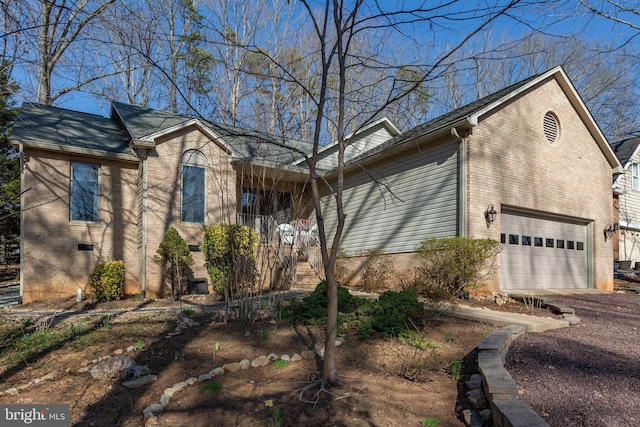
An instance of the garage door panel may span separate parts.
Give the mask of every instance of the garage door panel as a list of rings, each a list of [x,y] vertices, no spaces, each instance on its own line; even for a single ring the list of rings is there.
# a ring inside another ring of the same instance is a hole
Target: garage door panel
[[[587,253],[586,247],[587,227],[583,224],[512,214],[503,214],[501,220],[501,233],[505,235],[506,243],[501,253],[501,288],[506,289],[576,288],[586,288],[588,284]],[[584,250],[578,250],[579,242]]]

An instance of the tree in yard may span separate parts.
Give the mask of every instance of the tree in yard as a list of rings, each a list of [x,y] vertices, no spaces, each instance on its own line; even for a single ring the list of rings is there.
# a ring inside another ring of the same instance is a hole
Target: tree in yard
[[[88,54],[97,40],[88,35],[89,28],[97,23],[102,13],[113,4],[116,0],[84,0],[69,2],[62,0],[22,0],[10,2],[2,2],[4,10],[5,3],[11,4],[11,15],[3,14],[4,27],[12,31],[3,37],[3,42],[11,45],[11,52],[15,53],[14,66],[36,83],[33,96],[43,105],[52,105],[56,99],[63,95],[81,88],[105,76],[93,74],[95,61],[99,61],[94,54]],[[119,72],[111,68],[109,74]],[[5,45],[2,50],[8,51]]]
[[[460,2],[444,2],[433,5],[422,4],[412,7],[402,4],[385,9],[379,2],[327,0],[323,2],[301,0],[298,5],[302,10],[310,27],[314,50],[307,54],[308,66],[303,74],[279,61],[276,56],[259,49],[253,48],[274,64],[289,83],[295,85],[311,99],[314,117],[312,128],[312,155],[304,155],[308,166],[310,183],[327,286],[328,310],[322,379],[303,388],[301,394],[317,386],[321,388],[315,397],[329,385],[336,384],[339,380],[336,367],[337,298],[338,285],[335,275],[335,266],[346,217],[343,204],[345,136],[356,131],[391,107],[412,95],[419,99],[426,99],[425,83],[437,76],[446,60],[495,19],[516,8],[520,1],[495,1],[468,9]],[[330,183],[324,180],[317,168],[316,160],[323,141],[327,135],[335,136],[338,150],[338,162],[335,177]],[[458,34],[454,45],[436,47],[436,35],[426,28],[445,25],[452,34]],[[332,208],[337,219],[331,230],[326,229],[324,207],[320,200],[327,192],[332,195]],[[393,40],[405,50],[401,53],[388,51],[385,45]],[[421,29],[431,38],[426,41],[415,29],[422,23]],[[432,46],[433,52],[425,52],[425,44]]]
[[[640,62],[640,57],[634,55],[631,46],[616,48],[614,42],[603,40],[589,40],[579,35],[553,35],[536,33],[516,37],[488,35],[472,45],[468,46],[454,57],[447,72],[443,77],[449,90],[436,93],[438,104],[443,106],[443,112],[454,109],[536,74],[542,73],[560,64],[570,78],[601,128],[610,141],[617,141],[637,133],[640,126],[640,94],[636,89],[636,70]]]
[[[20,232],[19,204],[20,200],[20,175],[18,154],[9,141],[10,128],[17,114],[17,110],[11,101],[11,97],[18,88],[5,71],[8,67],[3,63],[0,69],[0,245],[17,243]]]
[[[154,258],[155,263],[162,266],[170,278],[172,297],[180,296],[188,290],[188,280],[191,272],[190,268],[194,262],[189,249],[185,241],[180,235],[175,227],[171,226],[164,236],[157,250],[157,254]]]

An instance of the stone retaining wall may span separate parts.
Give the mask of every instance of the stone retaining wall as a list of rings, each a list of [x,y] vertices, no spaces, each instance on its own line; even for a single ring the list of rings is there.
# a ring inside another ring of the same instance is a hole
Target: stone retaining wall
[[[494,426],[499,427],[550,427],[545,421],[523,401],[518,400],[518,386],[504,366],[504,362],[511,342],[518,336],[526,332],[526,327],[521,325],[510,325],[497,330],[483,338],[478,345],[478,363],[482,379],[485,395],[490,405]]]

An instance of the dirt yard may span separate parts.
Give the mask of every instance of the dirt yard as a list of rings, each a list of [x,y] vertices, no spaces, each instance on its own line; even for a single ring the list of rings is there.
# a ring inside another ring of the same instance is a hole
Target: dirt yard
[[[170,310],[179,308],[177,302],[128,300],[96,305],[85,302],[77,305],[74,300],[55,301],[12,308],[22,312],[21,317],[3,312],[0,316],[0,403],[70,404],[72,426],[144,426],[143,410],[160,399],[165,389],[193,377],[197,377],[225,364],[270,354],[291,356],[322,347],[324,330],[319,327],[291,326],[282,320],[262,320],[243,328],[239,323],[221,323],[210,313],[201,314],[189,309],[211,302],[199,297],[182,305],[182,312]],[[314,378],[317,365],[314,359],[285,363],[271,362],[266,366],[231,372],[195,383],[176,393],[158,418],[159,426],[204,426],[208,425],[267,426],[329,425],[340,426],[419,426],[437,420],[440,426],[464,425],[458,418],[463,403],[457,403],[460,386],[473,369],[473,352],[479,340],[493,329],[489,326],[447,317],[435,317],[421,331],[426,340],[412,346],[395,338],[358,340],[354,331],[346,331],[345,343],[338,348],[338,371],[343,384],[331,389],[335,397],[322,394],[315,405],[302,400],[312,400],[313,392],[306,393],[301,400],[296,392]],[[96,380],[87,370],[98,364],[93,360],[121,352],[134,358],[138,365],[147,365],[158,381],[136,388],[124,388],[122,379]],[[72,316],[39,319],[35,314],[25,314],[24,310],[75,310],[80,308],[88,311]],[[93,315],[97,310],[130,309],[143,306],[147,312]],[[451,364],[458,361],[463,363],[459,382],[453,379]],[[174,335],[177,324],[191,321],[191,326]],[[19,394],[6,393],[14,387]]]

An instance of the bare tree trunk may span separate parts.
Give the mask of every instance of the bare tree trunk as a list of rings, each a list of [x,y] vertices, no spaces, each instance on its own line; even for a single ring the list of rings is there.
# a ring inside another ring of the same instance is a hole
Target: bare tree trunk
[[[93,3],[88,0],[82,1],[71,6],[64,3],[58,5],[56,1],[46,0],[38,0],[40,8],[39,12],[39,29],[37,45],[38,55],[37,90],[36,96],[39,102],[45,105],[51,105],[57,96],[69,91],[65,90],[56,95],[52,95],[51,79],[54,69],[64,54],[74,42],[83,30],[116,0],[107,0],[102,3],[97,3],[93,11],[88,10]],[[77,89],[89,82],[76,82],[73,88]],[[95,81],[95,77],[89,81]]]

